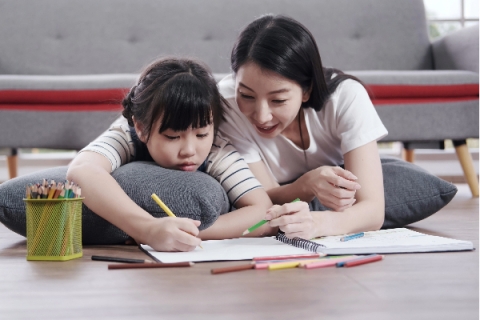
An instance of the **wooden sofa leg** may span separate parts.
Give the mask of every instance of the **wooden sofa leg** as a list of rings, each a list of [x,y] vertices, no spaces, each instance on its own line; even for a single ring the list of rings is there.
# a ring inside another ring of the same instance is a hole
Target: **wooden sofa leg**
[[[11,153],[8,157],[7,155],[7,163],[9,174],[9,178],[12,179],[16,177],[17,177],[18,160],[17,149],[13,149],[12,148]]]
[[[479,197],[479,183],[476,172],[474,167],[472,158],[465,141],[453,141],[455,147],[456,153],[462,167],[464,174],[471,191],[473,197]]]
[[[413,163],[414,161],[414,149],[405,149],[404,147],[403,152],[403,154],[402,155],[404,160],[408,162]]]

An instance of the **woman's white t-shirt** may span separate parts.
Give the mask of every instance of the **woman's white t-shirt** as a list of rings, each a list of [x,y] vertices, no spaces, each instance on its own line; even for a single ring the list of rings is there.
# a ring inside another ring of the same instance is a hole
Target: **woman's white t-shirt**
[[[310,139],[310,144],[307,150],[303,150],[282,135],[269,139],[261,137],[246,117],[241,113],[235,100],[235,81],[232,74],[219,81],[220,94],[229,102],[230,107],[225,108],[225,120],[220,126],[219,131],[230,141],[243,157],[248,164],[263,160],[279,184],[293,181],[306,172],[324,165],[340,165],[344,163],[343,155],[350,151],[366,144],[380,139],[387,135],[387,131],[380,119],[364,87],[356,81],[348,79],[340,84],[322,109],[318,112],[311,108],[304,109],[305,119]]]

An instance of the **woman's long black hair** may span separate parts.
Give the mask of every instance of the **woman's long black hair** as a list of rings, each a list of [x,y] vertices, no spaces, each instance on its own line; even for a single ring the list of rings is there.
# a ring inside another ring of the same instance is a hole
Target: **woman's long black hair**
[[[236,73],[243,64],[253,62],[263,69],[275,72],[286,78],[294,81],[299,84],[304,92],[311,90],[310,99],[302,104],[303,108],[311,107],[317,111],[321,110],[339,84],[346,79],[352,79],[361,83],[360,80],[337,69],[323,67],[316,41],[308,29],[296,20],[285,16],[268,14],[256,19],[241,32],[233,48],[231,55],[231,68]],[[333,79],[332,74],[337,74]]]

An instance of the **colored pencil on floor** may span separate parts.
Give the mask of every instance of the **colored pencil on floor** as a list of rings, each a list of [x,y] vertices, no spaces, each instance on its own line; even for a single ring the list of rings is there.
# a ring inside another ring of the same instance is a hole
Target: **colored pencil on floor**
[[[126,269],[147,268],[162,268],[183,267],[190,267],[194,265],[194,263],[192,262],[178,262],[176,263],[129,263],[113,264],[109,264],[108,267],[109,270],[116,269]]]
[[[256,266],[255,265],[254,263],[251,263],[247,264],[233,266],[220,268],[216,268],[211,270],[211,274],[218,274],[232,272],[247,270],[252,269]]]
[[[155,262],[150,260],[144,259],[138,259],[126,258],[118,257],[102,256],[92,255],[91,258],[92,260],[99,261],[117,262],[126,263],[155,263]]]
[[[373,254],[365,256],[364,256],[348,261],[343,262],[339,262],[335,265],[338,267],[351,267],[369,263],[379,261],[383,259],[383,255]]]

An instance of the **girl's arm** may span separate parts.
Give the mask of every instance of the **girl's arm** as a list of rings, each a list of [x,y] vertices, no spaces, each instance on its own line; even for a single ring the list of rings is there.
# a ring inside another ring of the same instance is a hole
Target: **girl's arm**
[[[189,219],[179,218],[155,218],[132,201],[111,175],[111,164],[107,158],[95,152],[85,151],[78,154],[69,166],[66,178],[81,186],[85,205],[94,212],[119,228],[140,243],[147,244],[159,251],[191,251],[200,243],[200,239],[195,237],[198,233],[198,226],[200,222]]]
[[[273,205],[267,194],[263,188],[257,188],[247,193],[238,200],[235,204],[236,210],[222,215],[218,218],[212,226],[200,232],[200,237],[205,240],[212,239],[221,239],[241,237],[244,231],[265,218],[265,212]],[[274,227],[270,227],[268,223],[245,236],[264,236],[273,235],[277,233],[278,228]]]
[[[310,212],[306,203],[287,203],[298,197],[304,201],[310,201],[310,194],[300,185],[302,181],[300,177],[295,183],[280,187],[270,187],[267,192],[277,198],[275,202],[288,204],[273,207],[267,212],[266,219],[271,219],[270,226],[280,228],[289,237],[311,238],[320,236],[344,234],[361,231],[376,230],[382,226],[384,218],[384,196],[382,170],[376,140],[349,152],[344,156],[345,166],[357,179],[353,184],[361,184],[361,189],[356,190],[343,180],[348,180],[344,177],[336,178],[338,182],[333,182],[332,188],[338,189],[335,194],[337,199],[341,198],[342,194],[354,192],[356,202],[341,212],[327,211]],[[346,189],[335,187],[335,184],[345,187]],[[262,177],[256,177],[262,182]],[[255,175],[255,168],[252,169]]]

